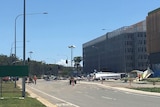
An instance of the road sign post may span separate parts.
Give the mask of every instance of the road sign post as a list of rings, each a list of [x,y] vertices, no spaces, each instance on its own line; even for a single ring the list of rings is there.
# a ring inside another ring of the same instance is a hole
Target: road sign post
[[[0,66],[0,77],[11,76],[15,77],[16,76],[22,77],[27,76],[28,76],[28,66],[23,66],[25,65],[19,66],[15,65],[17,66],[11,66],[5,65],[7,66]]]
[[[29,72],[28,67],[29,66],[25,65],[20,66],[22,65],[18,66],[18,65],[15,66],[11,65],[13,66],[6,65],[4,66],[0,66],[0,77],[10,76],[17,77],[15,76],[22,77],[23,77],[23,79],[26,77],[24,76],[28,76]],[[1,97],[2,95],[2,78],[1,80]],[[23,94],[25,93],[25,89],[23,90],[22,91],[22,96],[25,96]],[[25,85],[25,80],[24,80],[24,84],[22,84],[22,86]]]

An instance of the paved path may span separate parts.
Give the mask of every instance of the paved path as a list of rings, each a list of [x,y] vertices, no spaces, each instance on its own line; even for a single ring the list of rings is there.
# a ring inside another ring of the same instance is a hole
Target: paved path
[[[160,87],[160,82],[158,83],[155,84],[157,85],[154,85],[150,82],[151,83],[143,81],[131,82],[132,83],[128,82],[124,82],[120,80],[107,80],[105,81],[101,82],[103,81],[94,81],[94,83],[100,83],[108,86],[117,87],[130,88],[145,87],[152,87],[150,88],[156,87]]]
[[[160,93],[153,92],[149,92],[137,90],[131,89],[132,88],[145,87],[149,87],[151,88],[156,87],[160,87],[160,83],[158,83],[155,85],[151,84],[153,83],[141,82],[143,81],[138,82],[134,82],[130,83],[128,82],[126,83],[119,80],[109,80],[107,81],[102,81],[104,82],[99,81],[89,82],[84,82],[82,83],[89,84],[95,84],[103,87],[115,89],[124,91],[137,93],[151,95],[160,96]]]
[[[51,103],[45,99],[36,94],[32,92],[28,86],[27,82],[26,85],[26,92],[28,92],[30,96],[30,97],[35,98],[47,107],[57,107],[57,106]],[[21,88],[22,88],[22,84],[21,86],[22,81],[20,79],[17,83],[17,85]]]

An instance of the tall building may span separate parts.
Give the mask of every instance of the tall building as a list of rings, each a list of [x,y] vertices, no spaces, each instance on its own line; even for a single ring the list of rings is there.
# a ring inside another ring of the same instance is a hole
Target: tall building
[[[146,31],[147,37],[147,51],[149,55],[150,65],[151,63],[151,68],[154,72],[155,77],[156,76],[160,76],[160,8],[157,9],[152,11],[148,13],[148,16],[146,17],[147,29],[147,33]]]
[[[95,39],[83,44],[83,71],[86,73],[90,73],[96,71],[102,71],[121,72],[130,72],[130,71],[135,69],[142,70],[146,70],[148,66],[148,56],[146,50],[146,21],[142,21],[133,25],[120,28],[111,32],[106,33],[106,34],[99,37]]]

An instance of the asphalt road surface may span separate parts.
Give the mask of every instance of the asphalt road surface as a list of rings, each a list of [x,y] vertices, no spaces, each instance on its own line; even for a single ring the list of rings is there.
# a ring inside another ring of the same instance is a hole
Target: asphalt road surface
[[[110,88],[108,88],[93,84],[86,84],[82,82],[79,83],[79,81],[75,86],[69,85],[69,81],[57,80],[56,82],[55,80],[51,81],[46,81],[42,79],[40,80],[38,80],[36,85],[32,84],[26,84],[26,87],[34,93],[49,101],[49,102],[54,104],[58,107],[160,107],[160,96],[146,95],[142,94],[138,94],[124,91]]]

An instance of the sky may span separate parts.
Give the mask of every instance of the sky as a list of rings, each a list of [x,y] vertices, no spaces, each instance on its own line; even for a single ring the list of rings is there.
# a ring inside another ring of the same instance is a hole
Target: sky
[[[30,57],[31,60],[42,61],[48,64],[58,64],[65,65],[65,60],[68,58],[69,64],[65,66],[70,66],[71,54],[71,49],[67,47],[73,45],[76,47],[72,50],[72,57],[82,56],[82,45],[85,43],[105,34],[106,33],[115,30],[124,26],[129,26],[139,22],[145,19],[149,12],[156,9],[160,7],[160,3],[159,0],[26,0],[26,58]],[[5,55],[10,56],[11,53],[14,54],[15,45],[15,31],[16,33],[16,54],[18,58],[23,59],[23,15],[19,15],[23,13],[23,4],[24,0],[0,0],[0,55]],[[49,14],[42,14],[46,12]],[[19,17],[16,19],[17,15]],[[14,29],[16,25],[16,30]]]

